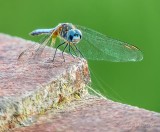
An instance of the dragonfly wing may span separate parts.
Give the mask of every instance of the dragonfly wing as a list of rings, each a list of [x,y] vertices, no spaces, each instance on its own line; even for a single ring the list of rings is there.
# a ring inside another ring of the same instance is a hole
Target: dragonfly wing
[[[137,48],[134,46],[121,41],[110,38],[98,32],[88,28],[82,26],[76,25],[76,27],[82,31],[82,32],[84,43],[77,44],[78,48],[82,51],[82,54],[87,58],[85,59],[98,60],[103,60],[115,62],[119,62],[136,61],[141,61],[143,58],[142,52]],[[86,40],[86,44],[85,42]]]
[[[51,41],[50,41],[52,38],[52,34],[48,35],[46,35],[43,39],[42,43],[40,43],[40,44],[36,50],[35,51],[33,57],[33,59],[38,59],[40,57],[44,50],[46,46],[50,46],[51,45]]]
[[[33,44],[28,48],[22,52],[21,53],[18,57],[18,60],[24,60],[33,59],[37,59],[42,53],[46,45],[48,45],[50,41],[52,34],[48,35],[48,34],[44,36],[41,40],[40,45],[35,43],[36,44]]]

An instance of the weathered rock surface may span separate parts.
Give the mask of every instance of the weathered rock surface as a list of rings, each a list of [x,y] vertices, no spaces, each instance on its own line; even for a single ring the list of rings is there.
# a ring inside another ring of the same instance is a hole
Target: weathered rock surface
[[[87,63],[84,59],[74,59],[69,55],[65,54],[66,62],[62,63],[63,59],[61,56],[61,52],[58,52],[55,63],[48,62],[48,58],[52,58],[55,49],[45,48],[45,49],[40,58],[35,55],[33,47],[18,61],[17,60],[18,55],[29,45],[33,45],[33,42],[14,37],[11,37],[0,33],[0,125],[1,131],[9,130],[15,132],[43,132],[66,131],[70,132],[74,131],[85,132],[92,131],[101,132],[105,131],[110,132],[136,132],[134,131],[143,132],[160,132],[160,114],[158,113],[146,110],[136,107],[111,101],[112,100],[105,99],[87,94],[87,89],[85,87],[90,81],[89,73]]]
[[[50,48],[45,48],[43,52],[40,57],[34,54],[35,49],[38,45],[33,42],[22,39],[15,37],[7,36],[9,35],[0,34],[0,126],[1,130],[6,130],[4,129],[13,128],[18,122],[20,123],[25,118],[29,115],[33,115],[44,112],[48,109],[55,107],[61,102],[68,100],[72,100],[76,94],[79,96],[84,92],[83,89],[87,83],[89,83],[90,79],[89,75],[87,62],[83,59],[77,59],[79,58],[74,59],[69,55],[65,54],[66,62],[62,63],[63,61],[60,50],[56,55],[56,60],[53,62],[47,60],[53,57],[54,49]],[[18,60],[17,59],[20,53],[25,49],[31,45],[35,45]]]
[[[53,112],[49,112],[42,116],[38,119],[39,121],[28,127],[18,128],[13,132],[36,132],[34,131],[43,132],[55,132],[59,131],[72,132],[159,132],[160,130],[160,114],[142,109],[135,107],[115,102],[108,100],[100,99],[92,97],[90,97],[86,99],[73,102],[62,110],[59,110],[59,111],[55,113]]]

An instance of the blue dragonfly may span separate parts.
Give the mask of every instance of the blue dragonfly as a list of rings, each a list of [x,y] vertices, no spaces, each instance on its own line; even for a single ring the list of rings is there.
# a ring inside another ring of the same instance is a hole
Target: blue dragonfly
[[[125,42],[122,42],[118,40],[107,37],[107,36],[92,29],[87,28],[83,26],[75,25],[71,23],[61,23],[56,26],[56,27],[48,29],[37,29],[31,32],[30,35],[35,36],[44,35],[45,37],[38,48],[35,49],[35,56],[40,56],[46,46],[54,47],[57,38],[60,38],[62,41],[56,48],[55,52],[53,56],[52,61],[53,63],[56,56],[57,49],[63,45],[64,45],[64,47],[62,51],[62,56],[65,62],[64,52],[65,52],[66,48],[70,54],[74,57],[78,55],[86,59],[93,60],[100,60],[116,62],[140,61],[143,59],[143,55],[141,51],[136,47]],[[30,47],[24,51],[19,55],[18,59],[20,59],[25,53],[29,51],[32,47]]]

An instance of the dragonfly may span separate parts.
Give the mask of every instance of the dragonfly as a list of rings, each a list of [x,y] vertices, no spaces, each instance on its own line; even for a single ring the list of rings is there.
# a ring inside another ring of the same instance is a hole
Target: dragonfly
[[[135,46],[109,37],[101,33],[89,28],[82,26],[78,25],[74,25],[71,23],[61,23],[59,24],[53,28],[45,29],[37,29],[31,32],[30,35],[35,36],[43,35],[45,36],[39,47],[34,50],[35,52],[35,56],[40,56],[46,46],[54,47],[57,38],[59,38],[61,41],[56,48],[52,59],[52,63],[56,57],[57,48],[58,49],[62,46],[64,47],[62,51],[62,56],[65,63],[65,59],[64,54],[67,48],[68,53],[74,57],[79,55],[83,58],[90,60],[99,60],[115,62],[123,62],[136,61],[140,61],[143,59],[143,55],[141,51]],[[33,47],[31,46],[20,54],[18,58],[19,59],[27,52]]]

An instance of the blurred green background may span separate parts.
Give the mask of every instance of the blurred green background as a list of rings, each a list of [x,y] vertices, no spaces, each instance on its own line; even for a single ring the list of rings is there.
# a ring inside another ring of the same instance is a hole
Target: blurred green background
[[[160,1],[158,0],[85,0],[45,0],[47,1],[39,0],[28,0],[24,1],[20,0],[0,0],[0,32],[34,40],[27,34],[37,28],[46,28],[53,27],[62,22],[70,22],[76,24],[85,26],[96,30],[113,38],[127,42],[135,45],[141,49],[144,55],[144,60],[141,62],[116,63],[100,61],[89,61],[92,77],[92,87],[97,88],[100,92],[113,100],[137,106],[155,111],[160,112],[160,7]]]

